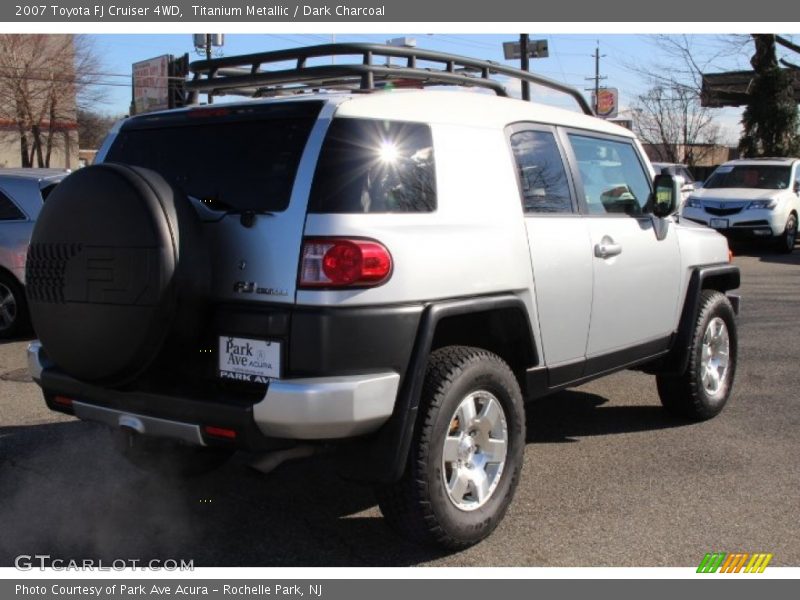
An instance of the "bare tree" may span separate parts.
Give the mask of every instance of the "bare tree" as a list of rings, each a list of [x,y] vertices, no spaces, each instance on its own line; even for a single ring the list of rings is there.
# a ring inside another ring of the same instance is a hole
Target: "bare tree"
[[[714,122],[708,109],[700,105],[699,97],[693,88],[673,83],[668,86],[657,85],[638,97],[632,109],[634,129],[644,143],[651,145],[651,151],[657,159],[664,162],[683,163],[693,167],[713,152],[713,147],[720,141],[720,129]]]
[[[64,148],[70,144],[69,131],[75,128],[77,106],[82,103],[95,103],[99,98],[94,85],[99,74],[99,62],[86,37],[72,35],[34,34],[30,35],[2,34],[0,38],[0,119],[13,126],[19,136],[21,165],[27,167],[49,167],[54,150],[58,147]]]
[[[98,149],[114,123],[123,118],[123,114],[115,116],[88,109],[83,109],[79,107],[77,113],[78,134],[82,149]]]
[[[642,61],[640,56],[624,64],[627,69],[644,77],[654,85],[669,88],[676,84],[692,90],[699,96],[702,89],[702,73],[730,70],[730,63],[732,59],[746,69],[752,42],[750,36],[736,34],[712,37],[682,34],[680,35],[655,35],[647,36],[649,42],[657,50],[658,60],[648,62]]]

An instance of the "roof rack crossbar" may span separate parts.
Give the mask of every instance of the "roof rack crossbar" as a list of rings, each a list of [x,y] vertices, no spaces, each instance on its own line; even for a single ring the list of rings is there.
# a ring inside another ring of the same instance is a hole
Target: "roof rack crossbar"
[[[574,99],[585,114],[592,115],[593,111],[581,92],[575,88],[545,77],[493,62],[422,49],[362,43],[338,43],[195,61],[189,66],[195,77],[186,84],[192,100],[195,104],[200,93],[266,96],[318,88],[374,90],[377,81],[411,80],[422,85],[455,85],[488,88],[501,96],[509,96],[501,80],[492,79],[492,75],[499,75],[533,83],[565,94]],[[360,61],[345,64],[306,66],[309,58],[333,58],[338,56],[361,56]],[[295,68],[270,71],[268,67],[287,61],[295,61]],[[392,58],[406,58],[404,68],[390,62]],[[431,63],[429,67],[418,67],[419,60]],[[375,63],[378,58],[385,59],[385,64]]]
[[[305,68],[300,73],[296,69],[262,72],[252,75],[244,69],[238,70],[226,67],[217,71],[220,75],[212,79],[202,79],[192,88],[199,92],[210,92],[216,95],[223,95],[227,93],[237,93],[244,89],[261,89],[270,87],[296,85],[305,88],[333,87],[337,89],[357,81],[359,89],[375,89],[375,81],[385,81],[410,80],[423,84],[431,81],[450,85],[484,87],[502,96],[509,95],[501,82],[487,78],[477,77],[464,73],[437,72],[425,69],[378,65],[353,65],[323,65]],[[296,91],[297,88],[283,88],[284,92]]]

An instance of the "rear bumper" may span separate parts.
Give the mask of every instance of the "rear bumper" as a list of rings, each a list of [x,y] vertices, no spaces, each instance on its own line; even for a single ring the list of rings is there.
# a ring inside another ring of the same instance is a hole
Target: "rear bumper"
[[[78,381],[58,371],[48,361],[39,342],[32,342],[28,348],[28,365],[32,377],[42,387],[49,407],[65,412],[65,404],[54,401],[57,395],[72,399],[72,413],[83,419],[102,422],[115,427],[129,427],[143,434],[161,436],[201,445],[220,441],[210,439],[205,427],[230,429],[236,432],[236,445],[252,449],[262,448],[269,439],[295,440],[327,440],[357,437],[377,430],[393,413],[401,375],[391,371],[349,376],[275,380],[270,383],[264,396],[252,402],[225,396],[187,397],[148,392],[107,389]]]

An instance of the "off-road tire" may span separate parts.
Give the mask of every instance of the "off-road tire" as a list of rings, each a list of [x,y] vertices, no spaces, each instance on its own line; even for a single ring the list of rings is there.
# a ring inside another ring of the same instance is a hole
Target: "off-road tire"
[[[698,421],[706,420],[715,416],[723,409],[730,395],[735,375],[737,356],[737,332],[734,312],[730,302],[724,294],[714,290],[703,290],[700,301],[700,305],[693,332],[689,358],[685,372],[678,374],[660,374],[656,377],[659,396],[665,409],[674,415]],[[710,323],[716,319],[720,319],[726,328],[729,344],[727,368],[721,378],[719,387],[715,393],[709,393],[703,381],[703,352],[704,340]]]
[[[513,497],[520,476],[525,442],[525,424],[523,400],[518,382],[508,365],[499,357],[483,349],[451,345],[433,352],[429,360],[422,392],[416,426],[405,472],[397,483],[376,487],[376,493],[380,508],[389,526],[401,535],[414,541],[449,549],[462,549],[481,541],[493,531],[502,519]],[[444,480],[443,456],[445,437],[452,432],[452,420],[455,412],[465,399],[476,392],[489,392],[500,404],[505,419],[507,439],[505,461],[494,488],[480,507],[467,511],[459,509],[449,496]]]

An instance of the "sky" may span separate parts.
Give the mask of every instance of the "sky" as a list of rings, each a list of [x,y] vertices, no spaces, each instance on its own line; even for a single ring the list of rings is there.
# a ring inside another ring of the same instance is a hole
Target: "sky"
[[[531,71],[582,89],[592,87],[595,68],[593,55],[598,44],[600,49],[600,74],[606,77],[601,84],[619,89],[621,118],[626,118],[626,112],[639,94],[643,94],[653,85],[645,72],[669,67],[671,59],[655,41],[653,35],[619,34],[610,35],[572,34],[545,35],[530,31],[531,40],[547,39],[550,57],[531,59]],[[191,34],[89,34],[101,59],[103,75],[101,79],[107,96],[97,111],[115,115],[127,114],[131,98],[130,77],[132,63],[164,54],[182,55],[188,51],[192,60],[201,58],[193,49]],[[226,34],[224,46],[217,53],[226,56],[332,42],[363,42],[382,43],[398,34],[279,34]],[[496,61],[518,67],[518,61],[504,61],[501,43],[519,38],[513,34],[430,34],[409,32],[406,36],[415,38],[418,47]],[[747,69],[752,44],[731,44],[731,36],[691,34],[689,38],[695,53],[708,72]],[[721,129],[723,142],[735,144],[739,138],[741,109],[715,109],[713,114]],[[549,103],[561,104],[565,101],[535,87],[533,99]],[[790,61],[798,59],[786,53]],[[746,37],[739,35],[740,42]]]

